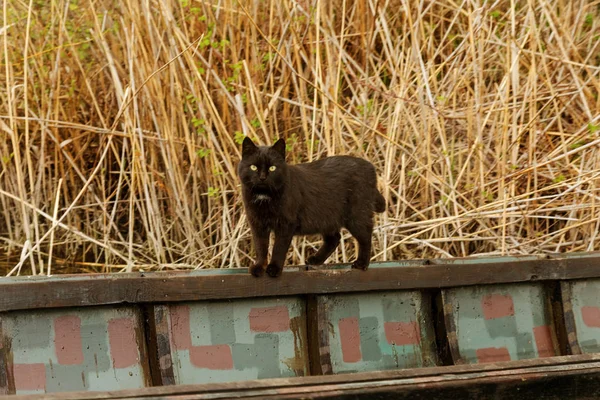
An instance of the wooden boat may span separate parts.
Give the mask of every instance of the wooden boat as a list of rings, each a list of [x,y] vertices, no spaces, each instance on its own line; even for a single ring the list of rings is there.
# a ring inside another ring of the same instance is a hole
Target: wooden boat
[[[418,399],[455,396],[459,398],[552,398],[600,398],[600,253],[575,253],[557,255],[374,262],[367,272],[350,270],[348,265],[331,265],[321,270],[307,270],[303,267],[288,268],[280,278],[254,278],[244,269],[43,277],[0,278],[0,397],[66,399],[156,398],[165,399],[276,398]]]

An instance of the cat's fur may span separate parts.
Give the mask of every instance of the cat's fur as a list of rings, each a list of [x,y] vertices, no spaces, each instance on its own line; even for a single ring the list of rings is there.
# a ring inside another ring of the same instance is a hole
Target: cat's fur
[[[349,156],[332,156],[313,162],[289,166],[285,160],[285,142],[281,138],[272,146],[256,146],[252,140],[246,137],[242,145],[242,158],[238,166],[238,173],[241,183],[244,204],[258,260],[248,269],[253,276],[261,276],[265,270],[269,276],[276,277],[282,273],[284,263],[293,235],[322,234],[324,242],[321,248],[306,261],[311,265],[321,265],[328,258],[339,244],[341,228],[346,228],[357,240],[359,247],[358,257],[351,267],[366,270],[369,266],[374,212],[383,213],[386,207],[385,200],[376,187],[377,180],[374,166],[366,160]],[[275,234],[271,263],[267,264],[270,231]],[[268,170],[272,166],[276,167],[274,171]]]

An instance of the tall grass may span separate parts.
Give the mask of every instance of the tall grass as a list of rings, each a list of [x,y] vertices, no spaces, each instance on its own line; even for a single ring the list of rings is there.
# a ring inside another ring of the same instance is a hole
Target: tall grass
[[[2,275],[249,266],[253,252],[240,197],[236,166],[245,134],[267,145],[280,136],[286,139],[289,163],[304,162],[335,154],[354,154],[374,162],[389,206],[386,214],[377,217],[373,260],[466,256],[472,254],[514,254],[597,250],[600,221],[600,99],[600,1],[529,1],[283,0],[248,1],[150,0],[133,1],[99,0],[7,0],[2,3],[0,89],[0,260]],[[302,263],[320,243],[319,237],[295,238],[288,263]],[[347,234],[329,262],[352,260],[356,253],[353,239]]]

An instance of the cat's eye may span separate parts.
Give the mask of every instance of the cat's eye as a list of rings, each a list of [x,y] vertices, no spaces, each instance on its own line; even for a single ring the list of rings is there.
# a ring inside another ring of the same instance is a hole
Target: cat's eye
[[[252,171],[257,171],[258,169],[256,165],[251,165],[250,168]]]
[[[276,166],[270,166],[269,169],[270,172],[272,172],[276,170]]]

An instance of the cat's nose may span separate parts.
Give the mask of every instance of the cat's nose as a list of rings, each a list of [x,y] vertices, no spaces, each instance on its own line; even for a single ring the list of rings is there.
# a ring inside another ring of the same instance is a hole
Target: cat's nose
[[[259,179],[262,181],[263,181],[267,178],[266,174],[262,173],[259,175]]]

